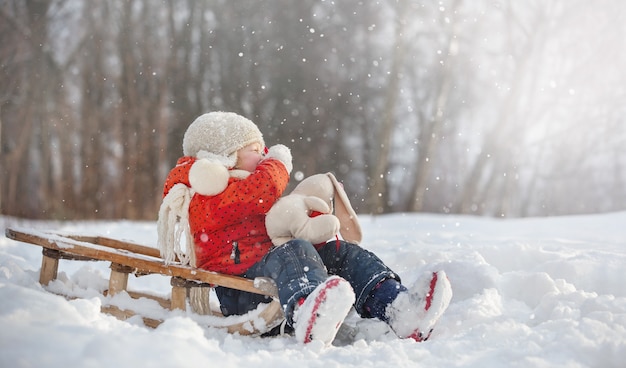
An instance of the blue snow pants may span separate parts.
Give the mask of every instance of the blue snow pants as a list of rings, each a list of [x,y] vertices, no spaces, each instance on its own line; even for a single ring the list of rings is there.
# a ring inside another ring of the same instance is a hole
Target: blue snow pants
[[[370,293],[377,284],[386,279],[395,279],[400,282],[399,276],[385,265],[375,254],[355,244],[337,240],[330,241],[317,250],[310,242],[298,239],[294,239],[280,246],[273,247],[260,261],[255,264],[242,276],[251,279],[258,277],[269,277],[274,280],[278,288],[279,299],[289,325],[293,323],[292,319],[294,307],[299,299],[308,295],[331,275],[338,275],[350,283],[356,295],[355,310],[363,317],[371,317],[362,308]],[[268,303],[271,299],[266,296],[223,287],[216,287],[215,291],[220,302],[222,312],[225,316],[232,315],[240,315],[254,309],[261,303]]]

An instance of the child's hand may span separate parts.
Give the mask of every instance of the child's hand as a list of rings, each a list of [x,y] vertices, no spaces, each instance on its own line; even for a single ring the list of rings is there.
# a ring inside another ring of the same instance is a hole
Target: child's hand
[[[278,144],[269,148],[268,152],[265,159],[273,158],[278,160],[282,162],[289,173],[293,170],[292,160],[292,156],[289,148],[282,144]]]

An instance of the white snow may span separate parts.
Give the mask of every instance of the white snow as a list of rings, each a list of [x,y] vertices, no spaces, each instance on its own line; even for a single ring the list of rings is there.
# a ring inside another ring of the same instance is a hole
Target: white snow
[[[299,345],[292,336],[269,338],[245,337],[202,326],[183,312],[168,312],[149,300],[132,301],[125,295],[115,295],[117,305],[131,305],[147,314],[167,319],[156,329],[145,328],[136,316],[125,322],[99,312],[106,299],[98,294],[107,287],[109,264],[60,260],[59,279],[44,289],[38,282],[42,248],[0,237],[0,367],[131,367],[218,366],[222,368],[297,367],[448,367],[452,366],[509,367],[622,367],[626,359],[626,213],[548,218],[501,219],[415,214],[400,214],[361,218],[364,231],[364,246],[377,254],[410,285],[423,271],[445,269],[455,292],[450,305],[428,342],[419,343],[395,338],[384,323],[360,319],[352,311],[347,320],[348,325],[358,328],[356,341],[349,343],[339,337],[334,346],[324,347],[319,344]],[[77,222],[69,223],[35,222],[0,217],[0,225],[54,230],[127,239],[156,247],[156,224],[152,222]],[[168,296],[170,280],[161,276],[130,277],[129,288]],[[50,291],[63,292],[82,298],[69,300]]]

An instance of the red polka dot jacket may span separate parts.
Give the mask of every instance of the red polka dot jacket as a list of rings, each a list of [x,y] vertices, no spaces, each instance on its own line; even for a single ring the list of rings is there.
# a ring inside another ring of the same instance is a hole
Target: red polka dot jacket
[[[189,226],[195,242],[196,263],[197,267],[216,272],[234,275],[241,275],[268,252],[272,244],[265,227],[265,214],[280,197],[286,188],[289,180],[289,174],[281,162],[271,157],[262,161],[252,173],[245,179],[230,177],[227,188],[222,192],[214,196],[206,196],[195,193],[191,200],[189,207]],[[190,186],[188,177],[189,171],[196,158],[192,157],[182,157],[170,172],[165,182],[163,196],[165,197],[173,186],[180,183]]]

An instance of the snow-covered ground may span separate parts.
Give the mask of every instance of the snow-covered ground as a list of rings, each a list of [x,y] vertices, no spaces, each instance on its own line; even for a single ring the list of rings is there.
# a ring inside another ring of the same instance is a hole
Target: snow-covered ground
[[[142,299],[134,305],[154,315],[165,317],[166,321],[156,329],[144,327],[139,319],[121,321],[98,312],[105,299],[97,294],[106,287],[109,270],[106,263],[61,261],[58,280],[50,284],[47,291],[38,282],[42,248],[0,237],[0,367],[204,367],[238,368],[283,367],[439,367],[462,366],[499,367],[623,367],[626,360],[626,217],[625,213],[549,218],[503,220],[458,216],[400,214],[361,218],[365,234],[363,245],[376,253],[410,284],[425,270],[445,269],[455,290],[452,302],[429,341],[422,343],[396,339],[381,322],[362,320],[352,313],[346,323],[359,329],[356,341],[347,344],[341,341],[327,349],[315,344],[301,346],[290,336],[267,338],[243,337],[200,325],[182,312],[167,312]],[[1,226],[45,228],[128,239],[152,246],[156,245],[156,225],[151,222],[76,222],[70,223],[32,222],[0,217]],[[168,294],[169,279],[156,275],[130,279],[128,288]],[[48,291],[63,291],[83,298],[69,300]]]

